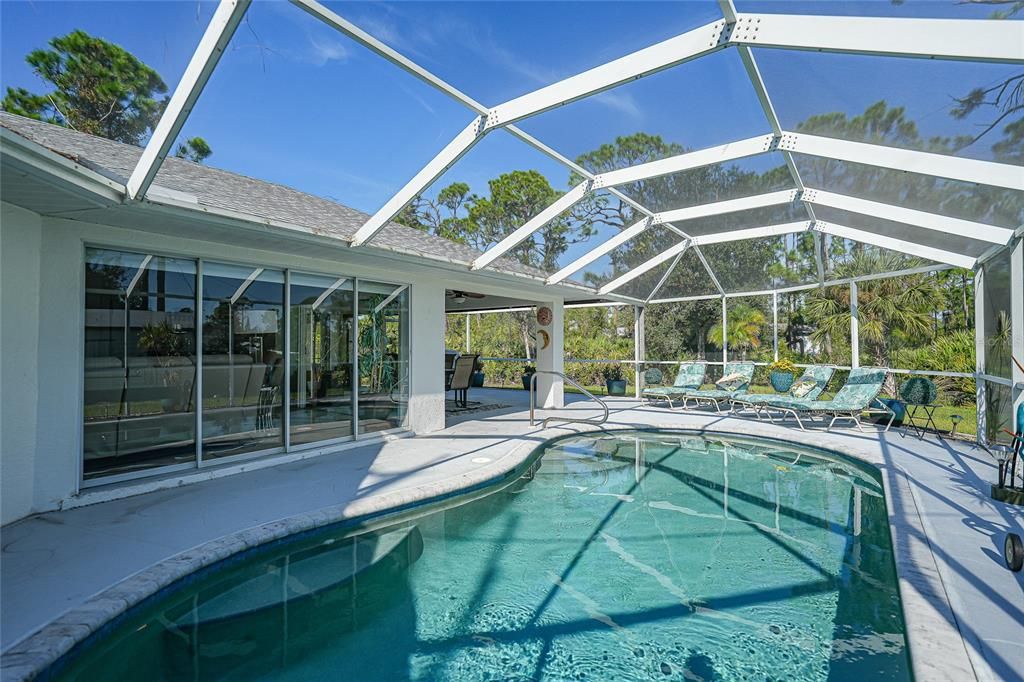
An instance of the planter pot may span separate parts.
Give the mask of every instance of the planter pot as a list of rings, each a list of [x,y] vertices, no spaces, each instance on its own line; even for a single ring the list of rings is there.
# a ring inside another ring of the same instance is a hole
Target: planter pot
[[[626,394],[627,384],[627,380],[606,380],[606,390],[608,395],[623,396]]]
[[[880,401],[890,408],[895,413],[895,417],[892,423],[894,427],[902,425],[906,414],[906,405],[902,400],[890,398],[880,398]],[[889,416],[882,414],[872,415],[872,421],[880,424],[884,424],[888,423]]]
[[[472,374],[471,379],[471,387],[481,388],[484,386],[485,380],[485,373],[478,371]]]
[[[794,382],[795,378],[794,374],[791,372],[777,371],[772,371],[770,375],[770,381],[774,390],[779,393],[783,393],[788,392]]]
[[[530,390],[530,387],[532,374],[522,374],[521,377],[523,388],[525,390]]]

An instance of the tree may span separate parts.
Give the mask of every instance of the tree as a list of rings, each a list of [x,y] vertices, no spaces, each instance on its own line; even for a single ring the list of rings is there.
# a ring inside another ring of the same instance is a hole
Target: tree
[[[518,170],[503,174],[488,182],[489,196],[471,194],[467,183],[457,182],[442,189],[433,200],[418,195],[396,218],[397,222],[471,246],[483,251],[493,246],[555,202],[563,194],[553,188],[545,177],[536,170]],[[555,218],[510,251],[508,255],[519,261],[551,272],[557,269],[558,260],[570,246],[590,237],[596,229],[593,224],[575,218],[571,212]]]
[[[212,150],[204,138],[198,136],[186,140],[185,142],[179,144],[175,152],[175,156],[198,163],[200,163],[212,154]]]
[[[873,365],[888,366],[893,351],[901,347],[926,343],[931,339],[933,333],[931,311],[933,301],[941,297],[941,292],[934,279],[924,274],[917,274],[898,278],[888,278],[862,282],[859,287],[858,298],[859,335],[862,347],[862,355],[866,354]],[[806,299],[806,316],[817,326],[811,334],[812,339],[823,342],[828,336],[848,336],[851,330],[850,287],[838,286],[814,290]],[[872,248],[867,248],[856,253],[853,259],[837,268],[837,275],[843,278],[898,270],[905,262],[898,254],[884,253]]]
[[[23,88],[8,88],[2,107],[10,112],[66,126],[87,133],[138,146],[155,124],[166,103],[167,86],[158,73],[119,46],[77,30],[66,35],[50,39],[51,49],[37,49],[28,54],[26,60],[40,78],[52,84],[55,90],[43,95],[33,94]]]
[[[759,349],[761,345],[761,332],[766,323],[766,318],[763,312],[746,303],[740,303],[732,306],[727,312],[726,334],[727,348],[739,352],[741,359],[746,360],[748,352]],[[720,324],[710,328],[707,334],[708,341],[720,347],[722,346],[723,328]]]
[[[24,88],[8,88],[1,107],[8,112],[68,127],[78,131],[137,146],[142,144],[151,133],[168,102],[167,86],[158,73],[122,47],[79,30],[49,40],[50,49],[33,50],[25,58],[37,76],[50,84],[55,89],[47,94],[35,94]],[[175,152],[177,156],[199,162],[210,156],[213,151],[202,137],[193,137],[180,144]]]

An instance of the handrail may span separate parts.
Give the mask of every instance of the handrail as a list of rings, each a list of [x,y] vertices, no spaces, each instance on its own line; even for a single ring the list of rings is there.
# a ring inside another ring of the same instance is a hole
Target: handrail
[[[604,413],[602,417],[598,419],[575,418],[552,416],[545,418],[542,424],[542,428],[547,428],[549,422],[555,420],[566,422],[599,425],[603,424],[609,419],[609,409],[606,403],[573,379],[563,373],[551,370],[535,370],[532,374],[530,380],[530,425],[535,426],[536,379],[538,374],[548,374],[558,376],[571,384],[587,396],[601,405]]]

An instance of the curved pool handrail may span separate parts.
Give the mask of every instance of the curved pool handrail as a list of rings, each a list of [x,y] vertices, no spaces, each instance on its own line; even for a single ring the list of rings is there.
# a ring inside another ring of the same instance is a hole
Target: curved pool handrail
[[[548,374],[557,376],[570,383],[584,394],[601,405],[604,414],[599,418],[578,418],[551,416],[545,418],[542,424],[542,428],[547,428],[549,421],[557,421],[598,425],[604,424],[608,420],[610,412],[607,404],[576,381],[570,377],[561,372],[550,370],[535,370],[530,379],[530,425],[535,426],[536,381],[538,374]]]

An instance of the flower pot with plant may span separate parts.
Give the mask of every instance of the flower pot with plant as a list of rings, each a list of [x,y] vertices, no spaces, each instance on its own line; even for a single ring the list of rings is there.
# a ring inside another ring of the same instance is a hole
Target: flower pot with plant
[[[524,366],[524,371],[521,377],[522,384],[524,390],[530,390],[531,381],[532,377],[536,372],[536,368],[531,365]]]
[[[783,393],[789,391],[796,377],[797,368],[793,362],[787,359],[779,359],[769,365],[770,381],[773,388],[776,392]]]
[[[619,364],[610,364],[602,371],[602,375],[605,381],[607,395],[624,396],[626,393],[627,383],[623,375],[622,369]]]

